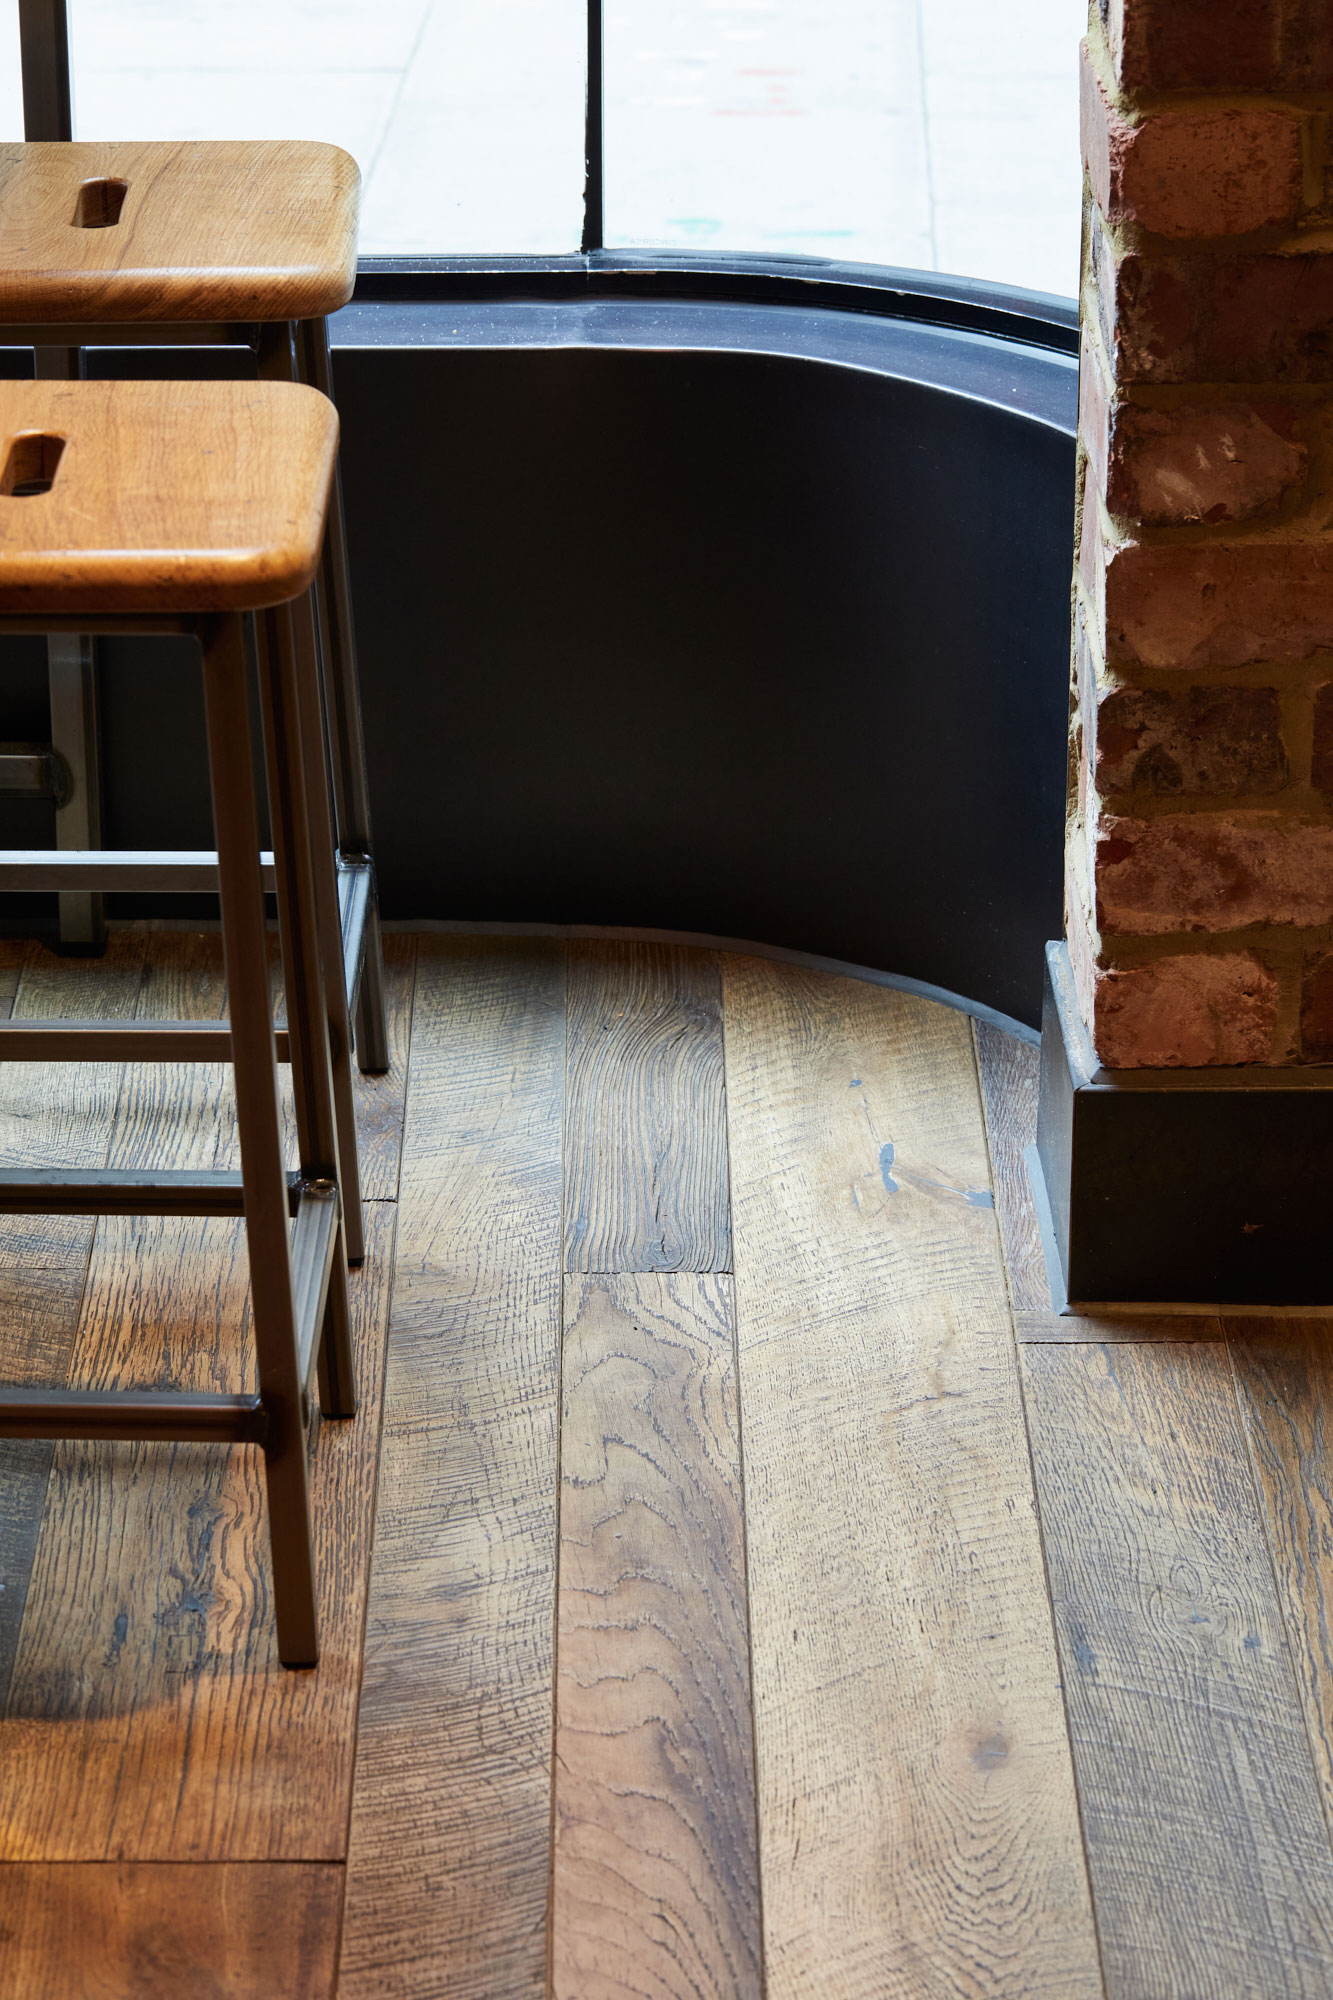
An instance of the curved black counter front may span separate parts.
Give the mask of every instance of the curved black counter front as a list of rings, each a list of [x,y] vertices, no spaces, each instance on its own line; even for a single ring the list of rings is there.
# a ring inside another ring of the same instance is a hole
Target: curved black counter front
[[[766,283],[732,272],[600,270],[593,289],[564,273],[372,275],[333,329],[382,900],[387,917],[624,925],[741,937],[907,974],[1035,1024],[1046,940],[1060,935],[1076,364],[1070,311],[962,285],[936,297],[926,281],[813,266]],[[125,641],[108,645],[104,690],[108,845],[207,845],[209,838],[195,682]],[[7,835],[16,845],[50,838],[29,822]]]

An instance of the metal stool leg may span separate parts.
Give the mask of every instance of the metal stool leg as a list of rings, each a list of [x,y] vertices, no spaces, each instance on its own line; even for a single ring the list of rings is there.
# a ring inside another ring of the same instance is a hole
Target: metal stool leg
[[[323,644],[323,681],[334,777],[334,798],[340,851],[350,856],[371,856],[373,850],[340,468],[336,468],[322,565],[316,587]],[[390,1067],[378,912],[373,903],[367,919],[357,1014],[357,1058],[363,1072],[382,1073]],[[307,382],[332,399],[332,381],[326,321],[321,319],[296,323],[293,351],[296,379]]]
[[[56,844],[59,849],[96,850],[101,844],[100,750],[95,643],[90,636],[54,633],[47,638],[51,742],[69,774],[70,794],[56,809]],[[101,954],[107,942],[103,897],[92,891],[66,891],[59,895],[59,929],[61,948],[73,954]],[[83,374],[81,349],[43,346],[34,350],[35,372],[39,379],[76,380]]]
[[[268,961],[242,623],[234,614],[213,624],[204,638],[204,684],[217,845],[224,960],[228,982],[231,1043],[243,1177],[259,1387],[267,1424],[264,1448],[279,1655],[287,1666],[314,1665],[319,1652],[306,1459],[306,1430],[290,1247],[287,1186],[283,1168],[276,1059],[268,980]]]
[[[330,1061],[329,1008],[320,936],[318,876],[323,871],[337,907],[332,854],[312,830],[324,824],[311,810],[302,740],[300,684],[303,668],[289,604],[265,614],[266,638],[260,661],[273,840],[287,995],[287,1017],[302,1180],[340,1187],[339,1133]],[[340,1217],[329,1283],[319,1361],[321,1409],[329,1416],[353,1416],[356,1399],[346,1275],[345,1215]],[[313,680],[314,660],[308,652],[303,670]],[[340,980],[340,965],[329,976]]]
[[[365,1258],[355,1103],[351,1064],[351,1039],[338,887],[332,867],[324,868],[322,851],[315,853],[316,904],[337,1128],[343,1232],[348,1264],[358,1264]],[[328,769],[318,682],[318,662],[311,602],[309,597],[286,607],[297,652],[301,739],[306,788],[313,826],[331,824]],[[249,617],[260,684],[269,670],[273,623],[262,614]],[[288,950],[288,932],[282,931],[284,960]],[[286,971],[289,987],[296,975],[289,964]],[[269,771],[270,795],[276,780]]]
[[[321,852],[313,852],[318,934],[325,974],[324,985],[340,1165],[343,1221],[348,1263],[359,1264],[365,1255],[355,1108],[351,1062],[352,1042],[342,952],[342,932],[337,885],[331,857]],[[330,825],[332,813],[319,683],[313,607],[308,597],[289,606],[294,638],[301,741],[311,825]]]

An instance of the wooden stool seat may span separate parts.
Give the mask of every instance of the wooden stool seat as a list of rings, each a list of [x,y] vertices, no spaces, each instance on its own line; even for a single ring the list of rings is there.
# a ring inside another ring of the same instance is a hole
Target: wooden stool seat
[[[338,444],[338,419],[332,404],[313,388],[267,382],[188,383],[184,382],[21,381],[0,383],[0,609],[8,613],[95,609],[102,613],[258,609],[291,600],[310,587],[319,564]]]
[[[17,142],[0,146],[0,324],[129,321],[272,321],[322,318],[350,299],[355,276],[359,174],[354,160],[338,147],[314,141],[114,142]]]

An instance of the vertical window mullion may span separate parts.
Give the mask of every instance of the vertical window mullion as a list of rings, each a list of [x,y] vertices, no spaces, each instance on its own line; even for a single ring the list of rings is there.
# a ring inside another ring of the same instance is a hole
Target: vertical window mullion
[[[584,219],[581,249],[584,254],[604,248],[604,88],[603,67],[604,57],[603,0],[587,0],[587,27],[588,41],[585,128],[585,168]]]

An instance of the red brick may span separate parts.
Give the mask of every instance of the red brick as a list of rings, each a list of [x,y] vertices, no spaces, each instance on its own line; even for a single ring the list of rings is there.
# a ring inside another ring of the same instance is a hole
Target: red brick
[[[1333,792],[1333,683],[1326,683],[1317,690],[1315,695],[1312,770],[1311,776],[1313,785],[1321,790]]]
[[[1188,259],[1179,255],[1159,258],[1128,252],[1112,273],[1110,245],[1103,230],[1093,244],[1100,307],[1120,384],[1214,382],[1310,383],[1333,380],[1333,254],[1314,252]]]
[[[1101,792],[1144,792],[1161,795],[1206,794],[1228,797],[1279,790],[1286,781],[1286,761],[1280,731],[1280,706],[1277,692],[1271,688],[1195,687],[1181,692],[1127,688],[1112,691],[1101,704],[1096,723],[1096,781]]]
[[[1333,85],[1333,13],[1327,0],[1102,0],[1101,10],[1121,83],[1128,90],[1269,89],[1324,89]]]
[[[1147,821],[1107,816],[1098,830],[1096,853],[1097,923],[1102,932],[1145,936],[1181,932],[1220,932],[1262,925],[1311,927],[1333,921],[1333,826],[1303,824],[1276,813],[1238,813],[1233,816],[1211,815],[1167,816]]]
[[[1203,954],[1170,955],[1142,967],[1105,972],[1097,976],[1092,1037],[1101,1062],[1110,1068],[1187,1067],[1266,1063],[1271,1059],[1278,993],[1278,981],[1249,953],[1231,953],[1214,957]]]
[[[1115,407],[1104,478],[1109,510],[1151,525],[1244,520],[1271,506],[1302,479],[1308,462],[1305,447],[1291,436],[1295,417],[1289,406],[1269,403],[1248,407],[1235,403],[1156,410],[1121,404]]]
[[[1301,1029],[1301,1059],[1306,1062],[1333,1063],[1333,953],[1325,953],[1307,961],[1302,986]]]
[[[1209,237],[1240,233],[1295,220],[1302,193],[1301,130],[1297,120],[1279,111],[1238,106],[1206,112],[1156,112],[1132,124],[1110,103],[1083,44],[1081,96],[1083,148],[1093,192],[1104,214],[1113,222],[1135,222],[1145,229],[1172,238]]]
[[[1127,540],[1107,554],[1088,508],[1080,560],[1102,621],[1103,655],[1109,667],[1138,663],[1151,668],[1189,670],[1298,659],[1333,642],[1333,541],[1227,543],[1214,546],[1150,545]]]

